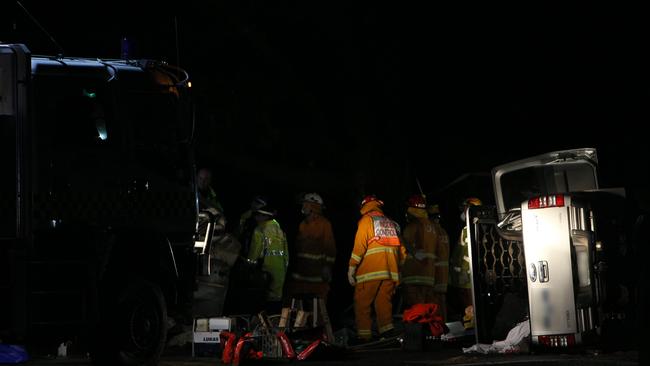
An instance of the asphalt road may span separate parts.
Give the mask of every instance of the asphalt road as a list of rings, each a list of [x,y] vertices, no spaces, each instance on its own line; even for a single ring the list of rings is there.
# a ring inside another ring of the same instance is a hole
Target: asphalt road
[[[417,352],[405,352],[398,348],[392,349],[351,352],[335,360],[320,361],[316,360],[304,361],[307,366],[344,365],[369,366],[410,365],[452,365],[456,366],[467,365],[506,365],[510,366],[523,365],[529,366],[542,365],[606,365],[629,366],[639,365],[638,352],[634,351],[617,352],[600,354],[591,352],[574,354],[519,354],[497,355],[463,354],[460,349],[441,349],[433,351]],[[209,366],[222,365],[218,359],[211,357],[197,357],[193,358],[188,354],[187,356],[179,355],[166,355],[161,359],[160,366]],[[40,357],[25,363],[31,366],[62,365],[73,365],[78,366],[92,365],[88,359],[81,357],[75,357],[51,359]],[[262,361],[250,361],[246,363],[251,365],[286,364],[285,360],[266,360]]]

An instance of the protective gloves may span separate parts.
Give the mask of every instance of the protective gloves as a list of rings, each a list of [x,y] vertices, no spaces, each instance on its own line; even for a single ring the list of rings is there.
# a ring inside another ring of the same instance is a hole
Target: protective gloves
[[[211,207],[207,207],[203,210],[208,212],[213,216],[217,216],[221,213],[215,208]]]
[[[355,286],[356,284],[356,280],[355,275],[356,271],[356,267],[349,267],[348,272],[348,280],[351,286]]]
[[[327,266],[323,266],[322,269],[321,273],[321,277],[324,282],[330,282],[332,278],[332,274],[331,267]]]
[[[415,259],[419,261],[422,261],[426,256],[425,252],[421,250],[418,250],[414,255]]]

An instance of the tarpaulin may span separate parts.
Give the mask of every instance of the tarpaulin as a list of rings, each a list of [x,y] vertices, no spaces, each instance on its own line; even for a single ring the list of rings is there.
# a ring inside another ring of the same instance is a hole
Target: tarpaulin
[[[445,331],[445,326],[442,317],[438,313],[439,305],[432,303],[425,303],[427,304],[419,303],[421,304],[416,304],[405,310],[403,314],[403,321],[409,323],[421,323],[428,324],[432,335],[436,337],[442,335]]]
[[[468,348],[463,348],[463,353],[469,353],[473,352],[486,354],[489,353],[515,353],[519,352],[519,346],[530,334],[530,324],[529,319],[518,324],[508,332],[506,339],[501,341],[495,341],[491,344],[476,344]]]
[[[20,346],[14,345],[0,344],[0,364],[5,364],[20,363],[28,361],[29,357],[26,351]]]

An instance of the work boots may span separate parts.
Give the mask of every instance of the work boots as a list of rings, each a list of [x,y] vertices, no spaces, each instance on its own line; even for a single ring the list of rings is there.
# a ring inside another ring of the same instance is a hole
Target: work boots
[[[397,330],[394,328],[392,328],[380,334],[380,339],[385,339],[394,338],[403,334],[404,333]]]

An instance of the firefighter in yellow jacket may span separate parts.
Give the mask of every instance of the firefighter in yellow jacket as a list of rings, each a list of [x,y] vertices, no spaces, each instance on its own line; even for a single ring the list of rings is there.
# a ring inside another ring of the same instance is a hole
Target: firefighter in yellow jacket
[[[461,232],[458,243],[450,257],[450,266],[449,270],[450,276],[450,285],[451,289],[454,293],[456,309],[454,309],[457,316],[459,312],[465,314],[473,310],[468,308],[473,305],[472,292],[472,287],[471,270],[469,252],[469,243],[468,229],[466,221],[466,212],[468,207],[473,206],[480,206],[482,203],[479,198],[471,197],[464,200],[460,208],[462,210],[460,218],[465,224]]]
[[[253,233],[250,250],[248,254],[248,261],[262,263],[262,270],[269,272],[271,276],[271,280],[266,292],[266,309],[271,313],[278,313],[281,309],[281,302],[283,295],[283,287],[289,258],[286,235],[274,217],[276,213],[268,204],[264,199],[263,203],[256,209],[254,213],[257,225]]]
[[[336,253],[336,247],[331,223],[322,213],[323,199],[316,193],[308,193],[303,196],[301,212],[305,217],[299,226],[293,255],[294,261],[288,288],[289,296],[294,297],[309,295],[326,299],[329,291],[332,274],[331,269],[334,264]]]
[[[381,209],[383,202],[373,195],[369,195],[364,198],[361,204],[360,212],[362,216],[358,223],[353,250],[349,261],[348,278],[350,284],[355,287],[354,300],[355,319],[357,328],[357,335],[360,341],[369,341],[372,337],[372,329],[371,308],[374,304],[378,330],[381,336],[390,336],[394,331],[392,320],[392,297],[399,282],[399,268],[406,256],[406,252],[399,239],[399,228],[396,223],[384,215]]]
[[[436,273],[435,266],[437,258],[438,237],[434,229],[433,223],[428,218],[425,199],[422,195],[413,195],[408,199],[407,215],[408,223],[403,233],[404,244],[409,250],[402,272],[402,279],[404,300],[406,307],[421,303],[437,303],[434,298],[434,294],[436,282]]]

